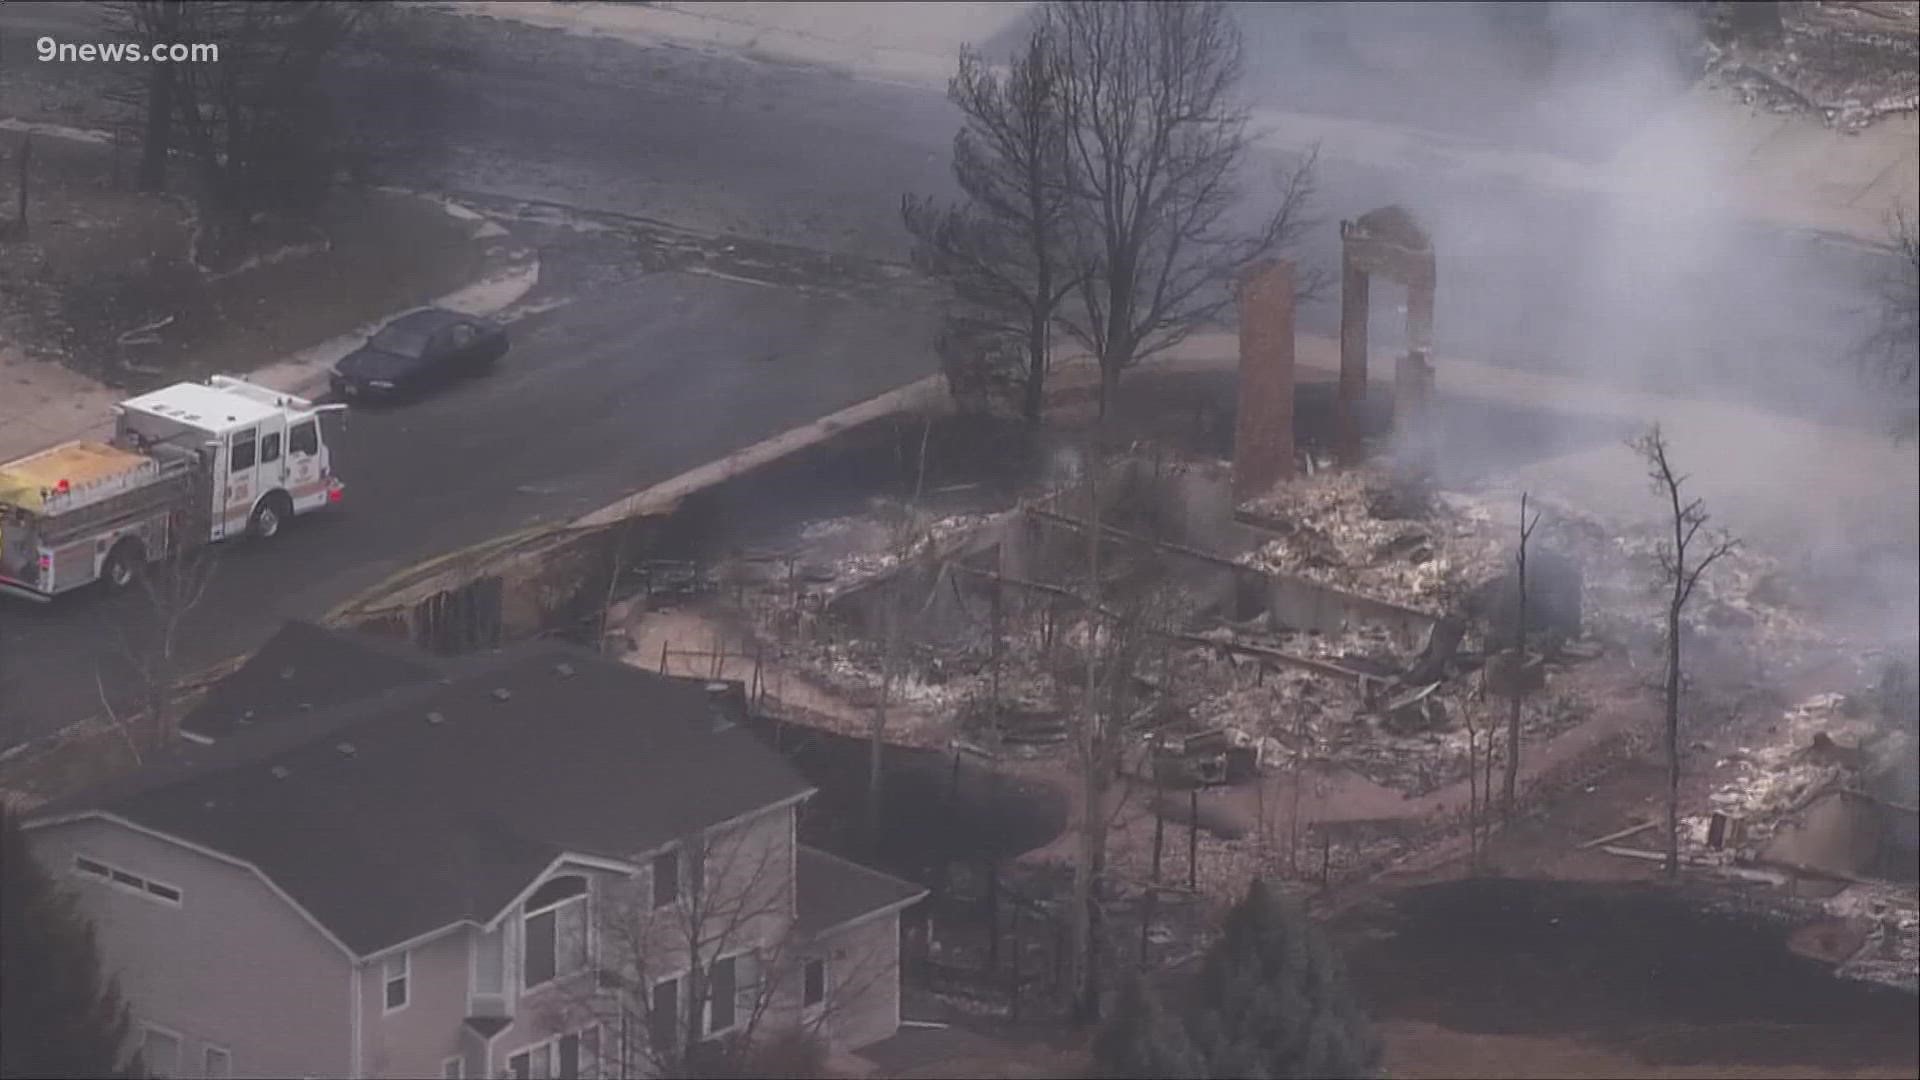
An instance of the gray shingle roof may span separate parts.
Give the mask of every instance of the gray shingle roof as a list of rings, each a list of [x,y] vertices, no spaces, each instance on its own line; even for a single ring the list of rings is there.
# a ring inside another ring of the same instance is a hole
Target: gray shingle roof
[[[365,636],[331,632],[306,621],[290,620],[237,670],[214,685],[180,724],[183,733],[218,740],[255,726],[310,711],[330,708],[398,688],[427,682],[441,674],[428,659]]]
[[[366,955],[463,919],[491,919],[563,851],[617,859],[638,855],[696,830],[809,793],[812,789],[780,756],[739,725],[717,732],[707,690],[698,682],[665,678],[564,645],[540,643],[444,669],[458,674],[240,732],[86,794],[43,807],[37,818],[97,808],[250,862],[260,869],[357,953]]]
[[[883,908],[915,902],[928,894],[924,888],[811,847],[801,846],[797,854],[797,918],[794,929],[802,935],[811,936]]]

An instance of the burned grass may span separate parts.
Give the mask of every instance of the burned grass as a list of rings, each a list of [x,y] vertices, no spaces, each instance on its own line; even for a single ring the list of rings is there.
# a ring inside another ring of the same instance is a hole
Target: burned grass
[[[1650,1064],[1752,1063],[1837,1068],[1920,1063],[1920,1036],[1912,1023],[1912,999],[1898,992],[1832,979],[1827,968],[1788,949],[1789,928],[1733,898],[1697,895],[1653,885],[1562,882],[1512,878],[1457,881],[1418,887],[1396,895],[1385,907],[1344,921],[1350,966],[1379,1016],[1437,1024],[1453,1031],[1499,1035],[1577,1036],[1612,1046]]]
[[[215,371],[242,372],[459,287],[477,275],[485,256],[470,227],[426,200],[382,192],[344,191],[312,222],[266,220],[256,223],[241,240],[215,252],[204,240],[198,218],[185,199],[126,191],[110,147],[37,136],[29,170],[29,225],[25,238],[8,242],[0,277],[0,331],[37,358],[56,360],[107,384],[134,390]],[[19,139],[10,136],[6,167],[0,169],[0,201],[13,204]]]

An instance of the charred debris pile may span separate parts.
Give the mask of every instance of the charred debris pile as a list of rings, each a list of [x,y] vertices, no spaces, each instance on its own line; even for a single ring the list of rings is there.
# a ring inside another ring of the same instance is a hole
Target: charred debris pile
[[[1134,805],[1113,831],[1115,872],[1145,881],[1157,818],[1195,819],[1199,895],[1224,895],[1253,873],[1352,877],[1457,830],[1467,804],[1472,744],[1485,777],[1500,777],[1513,699],[1520,699],[1522,764],[1580,728],[1574,758],[1521,780],[1522,798],[1549,798],[1592,764],[1644,751],[1657,727],[1664,621],[1655,530],[1534,497],[1541,521],[1528,546],[1526,649],[1515,651],[1519,492],[1498,486],[1442,491],[1416,474],[1369,464],[1292,479],[1253,499],[1236,500],[1226,464],[1139,451],[1111,462],[1099,475],[1099,583],[1090,579],[1092,506],[1083,463],[1027,497],[951,497],[938,491],[796,526],[770,549],[740,553],[667,582],[622,633],[691,619],[694,648],[719,651],[713,672],[752,681],[770,712],[865,739],[879,716],[886,742],[983,757],[1012,772],[1070,783],[1090,667],[1119,698],[1124,746],[1118,762]],[[1819,617],[1810,587],[1764,553],[1742,548],[1715,566],[1686,610],[1688,775],[1704,778],[1688,822],[1687,861],[1705,871],[1846,887],[1829,902],[1885,925],[1856,967],[1869,978],[1913,949],[1914,778],[1890,764],[1914,756],[1911,667],[1869,642],[1841,640]],[[1119,670],[1089,663],[1121,636],[1136,641]],[[634,652],[635,663],[668,662],[657,634]],[[1804,698],[1810,684],[1845,691]]]

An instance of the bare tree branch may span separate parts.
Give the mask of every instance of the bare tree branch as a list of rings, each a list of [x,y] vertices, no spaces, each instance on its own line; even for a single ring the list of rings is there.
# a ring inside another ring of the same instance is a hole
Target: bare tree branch
[[[1665,738],[1668,767],[1666,875],[1677,878],[1679,862],[1678,792],[1680,773],[1679,740],[1679,709],[1682,683],[1681,654],[1682,614],[1698,583],[1711,565],[1736,549],[1740,541],[1722,532],[1708,535],[1704,554],[1695,549],[1696,538],[1710,519],[1700,498],[1682,502],[1682,487],[1688,478],[1674,470],[1668,444],[1658,423],[1629,445],[1646,461],[1649,478],[1657,494],[1667,503],[1671,516],[1671,539],[1663,543],[1657,553],[1663,581],[1670,589],[1666,623]]]
[[[1197,328],[1219,323],[1231,306],[1231,281],[1250,262],[1293,246],[1312,224],[1305,212],[1313,193],[1317,150],[1277,177],[1281,204],[1250,234],[1235,231],[1227,218],[1240,199],[1239,171],[1247,146],[1248,111],[1234,97],[1242,66],[1242,40],[1228,5],[1207,0],[1154,2],[1063,0],[1049,5],[1043,18],[1055,39],[1081,280],[1079,310],[1064,313],[1063,324],[1101,363],[1104,405],[1125,366],[1176,345]]]
[[[1034,27],[1023,50],[1012,58],[1002,78],[975,51],[964,47],[947,96],[962,112],[963,124],[953,143],[953,170],[966,201],[948,208],[910,195],[903,198],[901,218],[916,241],[916,262],[951,287],[956,304],[942,349],[956,393],[961,394],[971,369],[986,365],[981,379],[1001,375],[995,354],[1025,352],[1013,380],[1020,386],[1020,411],[1030,423],[1038,422],[1044,405],[1044,386],[1050,363],[1051,328],[1058,305],[1077,283],[1067,248],[1070,202],[1053,41],[1045,25]]]

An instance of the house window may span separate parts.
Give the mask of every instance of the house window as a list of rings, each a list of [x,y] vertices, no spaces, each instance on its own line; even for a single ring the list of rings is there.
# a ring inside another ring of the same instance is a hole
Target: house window
[[[803,968],[803,1006],[810,1007],[821,1005],[824,1001],[826,994],[826,961],[822,958],[811,958],[805,961]]]
[[[713,963],[709,972],[709,998],[707,1034],[714,1035],[731,1029],[735,1025],[738,987],[736,958],[729,957]]]
[[[464,1076],[464,1059],[458,1056],[448,1058],[443,1062],[441,1075],[444,1080],[461,1080]]]
[[[289,453],[303,455],[317,454],[319,448],[317,422],[310,420],[296,425],[289,430],[288,439]]]
[[[652,883],[653,905],[656,910],[676,903],[680,897],[680,854],[677,849],[655,856],[652,860]]]
[[[403,951],[383,959],[384,1011],[389,1013],[406,1007],[409,997],[410,953]]]
[[[509,1071],[516,1080],[549,1080],[550,1076],[548,1065],[548,1044],[541,1044],[513,1055],[509,1059]]]
[[[142,1076],[162,1079],[180,1076],[179,1063],[182,1040],[176,1035],[154,1027],[144,1027],[139,1055]]]
[[[554,878],[539,888],[524,906],[524,985],[529,989],[584,970],[588,962],[588,912],[586,879],[578,875]]]
[[[509,1073],[514,1077],[529,1080],[593,1080],[600,1075],[599,1064],[600,1030],[596,1025],[529,1047],[508,1058]]]
[[[669,1050],[678,1044],[679,1004],[679,982],[676,977],[657,981],[652,988],[649,1013],[649,1036],[651,1045],[658,1053]]]
[[[183,898],[182,891],[175,887],[151,880],[117,867],[81,855],[74,858],[74,869],[77,874],[99,881],[106,882],[128,891],[175,906],[181,905]]]
[[[204,1048],[203,1063],[203,1076],[211,1080],[224,1080],[231,1076],[231,1055],[225,1048],[209,1045]]]

